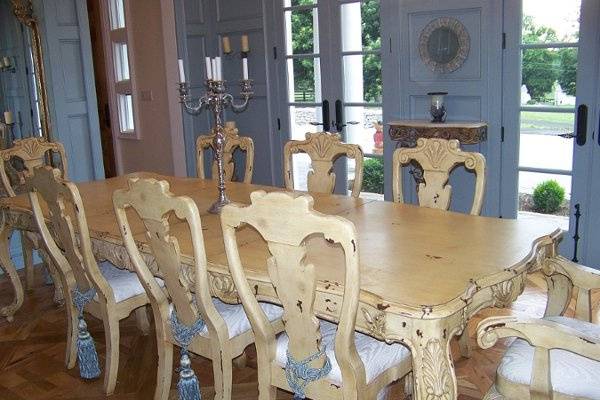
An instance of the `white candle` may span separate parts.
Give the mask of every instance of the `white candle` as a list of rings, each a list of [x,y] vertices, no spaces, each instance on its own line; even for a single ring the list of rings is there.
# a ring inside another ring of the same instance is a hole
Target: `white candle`
[[[210,57],[205,57],[206,71],[206,79],[208,80],[212,80],[213,78],[212,70],[211,65],[211,61]]]
[[[215,80],[219,80],[218,72],[216,64],[216,59],[212,58],[214,59],[211,59],[211,64],[213,79]]]
[[[4,123],[10,125],[14,123],[14,119],[13,114],[11,111],[5,111],[4,114]]]
[[[218,74],[219,78],[217,79],[222,80],[223,80],[222,73],[222,64],[221,57],[216,57],[216,62]]]
[[[179,81],[180,83],[184,83],[186,81],[185,74],[184,64],[182,59],[179,59],[178,61],[179,73]]]
[[[9,67],[11,66],[11,62],[9,58],[10,57],[5,56],[4,58],[3,56],[3,64],[5,67]]]
[[[244,80],[248,80],[249,79],[248,66],[248,60],[247,58],[243,58],[243,78]]]

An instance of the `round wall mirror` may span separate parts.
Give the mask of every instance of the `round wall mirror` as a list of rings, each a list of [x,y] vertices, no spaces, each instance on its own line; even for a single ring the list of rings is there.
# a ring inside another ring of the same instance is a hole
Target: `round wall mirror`
[[[420,34],[419,43],[419,51],[421,60],[435,72],[444,73],[449,73],[455,71],[463,65],[468,56],[470,48],[470,40],[469,35],[463,24],[459,21],[453,18],[443,17],[434,20],[427,25]]]

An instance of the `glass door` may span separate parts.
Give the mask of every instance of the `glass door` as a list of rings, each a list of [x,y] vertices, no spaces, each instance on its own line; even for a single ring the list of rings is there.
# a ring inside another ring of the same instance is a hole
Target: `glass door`
[[[383,194],[383,149],[381,47],[379,0],[348,1],[344,0],[283,0],[283,6],[280,11],[283,15],[285,59],[285,105],[283,130],[289,129],[289,139],[302,140],[307,132],[327,131],[341,133],[343,141],[359,144],[368,158],[365,166],[371,173],[365,174],[364,191]],[[299,154],[293,156],[294,185],[297,190],[305,190],[310,163],[307,155]],[[354,162],[349,160],[342,165],[336,162],[335,170],[338,180],[336,191],[343,192],[351,188],[354,177]]]
[[[577,82],[577,63],[578,59],[581,0],[564,1],[551,0],[552,5],[538,0],[523,0],[521,54],[520,135],[518,172],[519,218],[541,219],[553,219],[564,229],[568,229],[572,187],[573,161]]]

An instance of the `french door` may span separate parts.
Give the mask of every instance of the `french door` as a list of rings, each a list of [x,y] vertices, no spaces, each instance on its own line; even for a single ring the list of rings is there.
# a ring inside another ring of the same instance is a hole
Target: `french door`
[[[578,261],[586,261],[588,241],[594,227],[590,224],[593,207],[592,197],[598,195],[593,188],[593,148],[598,145],[594,139],[596,134],[597,108],[600,42],[598,37],[597,22],[600,17],[600,6],[597,0],[505,0],[505,30],[507,37],[507,47],[504,59],[504,83],[503,118],[506,138],[503,148],[503,215],[532,220],[550,219],[569,232],[563,243],[562,251],[564,255]],[[564,200],[560,201],[560,193],[564,193]]]
[[[277,0],[280,4],[274,8],[274,19],[282,32],[275,50],[281,98],[279,114],[282,146],[289,139],[302,140],[307,132],[327,131],[340,133],[345,142],[360,144],[369,162],[381,171],[381,175],[370,181],[365,189],[383,194],[383,163],[382,86],[380,12],[380,0]],[[337,178],[336,192],[348,191],[348,184],[354,177],[354,164],[352,160],[340,160],[334,165]],[[307,155],[294,155],[293,164],[294,182],[296,189],[305,190],[307,173],[311,165]]]

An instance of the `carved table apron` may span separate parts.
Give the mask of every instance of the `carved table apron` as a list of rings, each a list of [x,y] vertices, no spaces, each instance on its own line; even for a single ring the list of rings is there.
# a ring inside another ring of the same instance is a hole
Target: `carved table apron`
[[[523,291],[527,273],[540,268],[546,259],[553,259],[563,232],[550,226],[535,227],[516,221],[471,216],[399,204],[358,199],[342,196],[314,194],[316,210],[340,215],[354,222],[359,234],[359,248],[361,252],[361,299],[356,324],[357,330],[389,343],[402,342],[412,350],[415,399],[456,399],[457,385],[449,344],[452,337],[462,332],[471,316],[484,307],[506,307]],[[204,214],[216,192],[213,182],[197,179],[167,177],[145,173],[137,174],[170,180],[173,193],[192,197],[200,208],[209,263],[210,285],[214,295],[231,304],[238,301],[234,285],[229,275],[217,216]],[[133,269],[118,232],[110,200],[113,190],[126,186],[126,177],[119,177],[103,181],[79,184],[86,209],[94,253],[100,259],[106,259],[121,268]],[[309,244],[309,259],[324,271],[319,277],[315,307],[320,317],[337,322],[343,293],[342,279],[337,278],[344,265],[337,262],[338,249],[328,245]],[[11,317],[22,304],[23,290],[8,252],[8,234],[15,229],[36,231],[26,198],[19,196],[2,202],[2,223],[0,235],[0,261],[14,286],[16,295],[13,304],[0,309],[0,315]],[[240,243],[240,255],[258,298],[277,302],[277,297],[265,271],[258,261],[267,255],[259,239],[246,232]],[[248,204],[249,193],[254,190],[280,190],[276,188],[230,182],[228,189],[232,200]],[[140,230],[136,238],[150,268],[154,260],[148,253]],[[192,258],[184,256],[184,275],[193,282]],[[191,254],[187,242],[180,243],[183,254]],[[440,274],[447,268],[451,268],[446,275]]]

